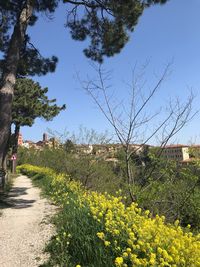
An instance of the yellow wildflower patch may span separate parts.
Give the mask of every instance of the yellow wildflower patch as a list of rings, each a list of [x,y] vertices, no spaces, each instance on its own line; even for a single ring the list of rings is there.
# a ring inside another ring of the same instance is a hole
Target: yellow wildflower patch
[[[137,203],[132,203],[128,208],[123,204],[121,196],[115,197],[108,194],[101,194],[96,192],[88,191],[79,183],[71,180],[62,174],[58,175],[48,168],[42,168],[29,165],[24,165],[18,168],[29,175],[36,173],[41,173],[52,177],[52,183],[55,187],[56,191],[52,193],[52,199],[62,205],[66,205],[69,200],[69,195],[66,191],[66,187],[71,192],[77,196],[76,207],[88,207],[89,213],[101,226],[102,232],[95,233],[100,241],[104,243],[106,249],[112,249],[115,256],[112,263],[116,266],[126,266],[130,267],[135,266],[161,266],[200,267],[200,235],[194,235],[190,232],[189,227],[185,230],[180,227],[178,220],[173,224],[166,224],[164,216],[151,218],[148,211],[143,211],[138,207]]]

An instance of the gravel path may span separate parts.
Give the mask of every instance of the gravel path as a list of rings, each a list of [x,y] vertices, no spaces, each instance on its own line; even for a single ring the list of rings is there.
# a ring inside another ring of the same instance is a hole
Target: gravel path
[[[47,259],[48,255],[44,254],[43,251],[46,243],[53,234],[54,230],[52,224],[50,224],[50,218],[55,211],[55,207],[49,204],[47,200],[40,197],[40,190],[32,186],[31,180],[24,176],[20,176],[15,179],[14,185],[4,205],[0,204],[0,210],[4,212],[0,218],[0,267],[37,267]]]

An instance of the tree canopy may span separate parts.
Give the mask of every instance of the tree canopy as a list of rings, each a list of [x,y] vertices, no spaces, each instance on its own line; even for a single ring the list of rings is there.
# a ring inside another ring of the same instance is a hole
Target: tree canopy
[[[155,4],[165,4],[168,0],[101,0],[50,0],[32,0],[33,11],[28,24],[30,26],[34,26],[35,22],[37,21],[39,12],[53,13],[60,2],[64,2],[68,8],[68,12],[66,12],[67,21],[66,25],[70,30],[71,35],[74,40],[85,41],[88,37],[90,40],[90,44],[84,51],[85,55],[93,60],[102,62],[104,56],[108,56],[109,57],[121,51],[129,39],[129,32],[132,32],[137,24],[139,18],[145,9]],[[2,0],[0,4],[0,17],[1,21],[0,30],[0,50],[6,52],[8,48],[11,35],[11,28],[17,23],[20,12],[27,1],[21,0]],[[29,74],[33,74],[30,65],[23,63],[25,62],[30,63],[33,59],[42,62],[34,46],[30,45],[30,37],[26,33],[23,47],[21,49],[21,62],[18,67],[18,73]],[[56,57],[52,57],[44,61],[43,72],[46,72],[47,63],[51,62],[52,64],[50,68],[55,69]]]
[[[39,83],[35,82],[31,79],[23,78],[18,78],[15,86],[15,94],[12,107],[12,122],[15,126],[15,132],[10,140],[10,144],[8,145],[12,147],[12,154],[17,153],[18,147],[18,137],[21,126],[32,126],[36,118],[42,118],[48,121],[51,120],[63,110],[67,107],[65,105],[59,106],[56,103],[56,99],[48,99],[47,93],[49,88],[42,88]]]
[[[61,0],[1,0],[0,5],[0,51],[3,55],[0,61],[0,73],[1,71],[0,89],[0,165],[5,166],[5,161],[8,141],[10,133],[10,127],[12,120],[12,100],[15,93],[14,88],[17,77],[26,77],[29,75],[41,75],[55,70],[57,59],[55,56],[48,58],[44,58],[30,41],[30,37],[27,32],[27,28],[35,24],[41,11],[47,14],[53,13]],[[137,23],[145,8],[155,4],[163,4],[169,0],[62,0],[68,8],[66,14],[67,20],[66,25],[70,30],[71,35],[73,39],[83,41],[90,38],[89,46],[84,51],[85,55],[93,60],[102,62],[104,57],[113,55],[120,52],[129,39],[129,32],[133,31]]]
[[[19,55],[19,62],[16,62],[17,66],[16,75],[18,77],[22,77],[38,75],[44,75],[50,72],[55,72],[56,64],[58,60],[56,56],[52,56],[51,58],[45,58],[40,54],[38,49],[31,43],[29,34],[25,34],[24,39],[20,48]],[[12,31],[12,28],[17,26],[19,15],[26,1],[18,0],[20,1],[2,1],[0,4],[0,50],[3,54],[3,57],[0,61],[0,72],[2,72],[6,64],[8,50],[9,50],[10,43]],[[53,12],[57,6],[56,1],[38,1],[38,5],[35,1],[34,11],[32,15],[29,19],[29,26],[33,26],[37,20],[36,12],[43,11]],[[46,8],[43,7],[46,5]]]
[[[93,60],[101,62],[105,56],[110,57],[121,51],[129,39],[129,32],[132,32],[137,24],[139,17],[143,14],[144,9],[154,4],[163,4],[169,0],[106,0],[83,0],[81,1],[77,0],[73,1],[69,0],[64,0],[65,3],[71,3],[73,7],[68,14],[66,26],[70,28],[72,38],[76,40],[83,41],[89,38],[90,42],[88,48],[84,49],[85,55]]]
[[[23,126],[32,126],[36,118],[43,118],[48,121],[53,119],[54,117],[58,115],[60,111],[65,109],[65,105],[59,106],[56,103],[56,99],[48,99],[47,93],[49,88],[42,88],[38,83],[26,78],[27,79],[17,79],[15,87],[15,94],[13,103],[12,114],[12,123],[16,125]]]

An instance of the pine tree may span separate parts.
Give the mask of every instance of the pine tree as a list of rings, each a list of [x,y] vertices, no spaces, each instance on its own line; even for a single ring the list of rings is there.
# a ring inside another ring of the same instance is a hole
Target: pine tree
[[[37,74],[36,68],[31,74],[32,67],[31,64],[33,58],[38,59],[38,53],[35,58],[35,49],[30,48],[30,38],[27,34],[27,27],[34,25],[37,20],[39,12],[54,12],[60,0],[1,0],[0,5],[0,51],[4,53],[3,61],[0,65],[1,69],[0,98],[0,166],[3,166],[4,160],[6,156],[6,149],[10,133],[12,107],[12,103],[14,94],[14,87],[17,75],[39,74],[47,72],[55,69],[56,58],[46,60],[41,60],[39,65],[34,64],[34,68],[42,65]],[[88,36],[91,40],[89,47],[84,51],[87,57],[102,62],[104,56],[111,56],[120,52],[128,40],[128,33],[133,30],[137,23],[145,8],[158,3],[163,4],[168,0],[62,0],[69,6],[67,25],[70,29],[71,33],[73,39],[84,41]]]
[[[16,81],[16,77],[24,72],[25,74],[29,74],[28,71],[32,67],[25,58],[34,59],[39,58],[38,56],[34,57],[30,56],[34,53],[28,53],[29,48],[27,44],[29,37],[26,32],[28,26],[33,26],[37,19],[36,12],[45,11],[53,12],[57,5],[57,1],[49,1],[43,0],[39,1],[31,0],[12,0],[8,1],[4,0],[0,2],[0,49],[3,53],[3,59],[1,63],[0,100],[0,167],[6,169],[6,156],[9,142],[12,108],[12,104],[14,93],[14,86]],[[35,65],[39,75],[41,72],[37,66],[41,66],[44,59],[40,59],[40,64]],[[47,67],[46,69],[48,73]]]
[[[32,126],[36,118],[42,118],[48,121],[52,120],[56,116],[63,110],[66,108],[65,105],[59,106],[56,103],[56,99],[48,99],[47,93],[49,88],[42,88],[38,83],[26,78],[25,79],[21,79],[17,79],[15,86],[15,93],[13,101],[12,112],[12,123],[15,127],[14,140],[13,145],[13,153],[17,153],[17,144],[19,132],[21,126]]]

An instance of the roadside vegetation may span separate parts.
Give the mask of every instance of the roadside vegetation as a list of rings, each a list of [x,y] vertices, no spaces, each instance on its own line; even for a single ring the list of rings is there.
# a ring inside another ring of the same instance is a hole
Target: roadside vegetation
[[[19,167],[19,171],[32,177],[35,184],[42,187],[43,191],[61,209],[55,218],[57,233],[48,246],[51,257],[46,266],[106,267],[113,266],[189,266],[193,267],[200,266],[200,237],[198,233],[200,228],[200,160],[187,166],[174,161],[166,161],[161,157],[162,151],[171,138],[179,132],[198,113],[193,110],[193,92],[183,101],[174,96],[165,106],[162,100],[163,96],[157,96],[161,86],[170,73],[170,63],[146,86],[145,65],[137,75],[134,68],[132,81],[127,83],[128,89],[123,98],[119,88],[114,88],[116,83],[111,80],[112,74],[104,69],[102,64],[105,57],[111,57],[120,52],[129,40],[130,33],[134,31],[139,19],[145,10],[154,5],[165,4],[169,0],[127,1],[127,6],[121,1],[108,0],[104,1],[60,1],[68,5],[65,25],[70,31],[72,39],[82,41],[89,40],[83,54],[100,65],[94,65],[97,75],[83,80],[77,77],[82,87],[94,102],[113,130],[115,137],[122,148],[110,155],[99,154],[94,150],[90,153],[77,151],[77,144],[83,144],[69,139],[53,148],[40,146],[41,150],[18,148],[18,142],[20,127],[25,125],[32,126],[36,118],[42,118],[48,121],[52,119],[65,109],[65,105],[58,106],[55,99],[47,98],[48,88],[44,88],[29,78],[36,75],[41,76],[55,71],[58,59],[55,55],[45,59],[31,41],[31,36],[28,32],[29,27],[34,26],[42,13],[48,17],[56,11],[59,0],[41,0],[7,1],[3,0],[0,4],[2,19],[0,27],[0,49],[2,56],[0,60],[0,170],[2,174],[2,188],[8,190],[10,185],[6,183],[7,159],[17,155]],[[160,147],[156,149],[146,145],[157,139]],[[132,144],[143,144],[140,153],[132,148]],[[119,102],[115,96],[115,91],[119,92]],[[161,103],[161,107],[157,106],[153,103]],[[12,135],[13,125],[16,130]]]
[[[153,148],[146,152],[141,154],[139,158],[133,155],[131,162],[132,168],[135,173],[135,184],[133,190],[137,202],[140,208],[150,210],[153,215],[166,216],[166,221],[172,223],[178,219],[183,227],[190,224],[193,231],[199,231],[200,227],[200,183],[199,179],[200,175],[200,163],[197,161],[189,166],[181,165],[174,161],[167,161],[161,157],[156,157],[156,150]],[[118,160],[113,163],[106,161],[105,158],[91,154],[77,153],[74,145],[71,151],[65,146],[56,149],[48,148],[40,150],[20,148],[18,154],[19,164],[27,163],[39,166],[52,168],[57,173],[63,173],[69,175],[75,181],[80,182],[87,188],[102,193],[106,192],[115,196],[115,192],[121,190],[122,195],[126,197],[125,204],[129,205],[132,201],[129,194],[129,187],[125,178],[125,166],[124,162],[123,151],[119,150],[114,156]]]
[[[118,191],[118,196],[113,196],[107,193],[104,194],[89,190],[82,186],[81,183],[73,180],[67,174],[59,174],[49,168],[33,166],[26,164],[17,168],[22,173],[32,177],[33,181],[42,188],[46,195],[50,197],[54,203],[61,208],[55,219],[55,223],[57,227],[57,234],[51,241],[47,248],[51,255],[49,261],[45,266],[88,266],[86,267],[106,266],[191,266],[195,267],[200,266],[200,239],[199,235],[195,235],[190,231],[189,226],[184,229],[179,226],[179,221],[177,220],[172,224],[165,223],[165,216],[154,216],[147,210],[143,211],[135,202],[130,205],[125,205],[126,197],[121,196],[121,192]]]
[[[7,175],[8,177],[7,181],[3,189],[0,188],[1,192],[0,190],[0,217],[2,214],[3,208],[8,207],[8,205],[6,201],[6,198],[8,194],[11,189],[13,184],[13,180],[18,176],[17,174],[13,174],[9,172],[8,173]]]

